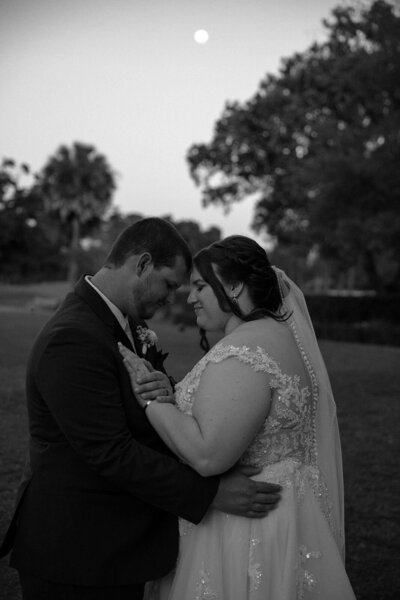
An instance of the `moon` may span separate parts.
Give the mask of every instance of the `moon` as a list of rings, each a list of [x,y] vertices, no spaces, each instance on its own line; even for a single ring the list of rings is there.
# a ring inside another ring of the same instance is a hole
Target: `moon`
[[[203,29],[198,29],[194,34],[194,39],[196,43],[200,44],[204,44],[208,42],[209,36],[208,32],[207,31]]]

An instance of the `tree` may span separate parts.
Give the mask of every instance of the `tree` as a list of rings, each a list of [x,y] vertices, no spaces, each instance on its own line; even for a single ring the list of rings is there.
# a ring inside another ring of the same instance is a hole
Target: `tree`
[[[400,218],[397,205],[400,194],[399,146],[400,113],[400,14],[385,0],[376,0],[367,8],[337,7],[332,13],[332,20],[323,22],[328,34],[326,42],[313,44],[307,51],[284,60],[278,76],[267,75],[252,99],[242,105],[236,102],[227,104],[215,127],[213,138],[209,144],[195,144],[189,150],[187,157],[192,177],[201,188],[203,204],[219,203],[227,207],[251,194],[256,194],[257,202],[253,225],[256,231],[265,230],[284,246],[288,246],[304,257],[311,251],[345,269],[358,265],[368,276],[369,285],[377,289],[400,289]]]
[[[47,211],[61,223],[69,246],[69,259],[68,280],[72,283],[76,280],[78,269],[78,260],[81,239],[97,226],[110,204],[115,186],[115,176],[105,157],[97,152],[93,146],[75,142],[72,147],[61,146],[48,161],[39,174],[37,190],[42,194],[46,204]]]
[[[93,234],[83,240],[81,245],[82,247],[78,255],[78,265],[79,275],[85,273],[94,273],[103,265],[113,243],[120,233],[129,225],[142,218],[140,214],[132,214],[122,215],[118,209],[113,209],[101,222]]]
[[[171,216],[163,217],[169,221],[176,227],[191,249],[192,254],[196,253],[201,249],[221,239],[221,232],[218,227],[213,226],[206,230],[202,231],[200,226],[197,222],[189,220],[177,221],[173,221]]]
[[[11,282],[28,281],[36,281],[48,278],[57,279],[62,276],[63,264],[63,258],[57,245],[53,242],[46,224],[43,202],[40,196],[35,193],[31,185],[32,174],[28,165],[24,163],[19,166],[13,159],[3,159],[0,169],[0,277],[4,280]]]
[[[123,230],[137,221],[144,217],[138,213],[132,213],[122,214],[116,207],[107,217],[104,221],[100,230],[96,238],[100,243],[104,251],[104,259],[105,259],[116,239]]]

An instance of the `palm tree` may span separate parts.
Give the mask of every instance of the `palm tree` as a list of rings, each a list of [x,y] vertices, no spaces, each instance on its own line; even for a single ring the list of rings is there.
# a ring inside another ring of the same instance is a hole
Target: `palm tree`
[[[78,256],[83,232],[87,233],[99,223],[106,210],[110,206],[115,185],[115,176],[105,157],[97,152],[93,146],[75,142],[71,148],[63,145],[49,159],[38,176],[38,186],[43,196],[48,213],[56,217],[64,229],[69,246],[68,281],[72,284],[76,280],[78,272]]]

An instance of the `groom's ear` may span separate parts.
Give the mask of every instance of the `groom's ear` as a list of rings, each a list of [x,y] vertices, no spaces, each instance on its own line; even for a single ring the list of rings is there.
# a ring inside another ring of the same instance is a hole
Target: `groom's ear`
[[[136,273],[139,277],[145,273],[155,267],[154,266],[154,265],[151,254],[149,252],[145,252],[140,255],[139,255],[136,266]]]

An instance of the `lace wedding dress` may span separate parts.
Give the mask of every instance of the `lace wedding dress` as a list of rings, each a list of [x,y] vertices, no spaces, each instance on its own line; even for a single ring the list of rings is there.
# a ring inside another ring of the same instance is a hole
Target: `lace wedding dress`
[[[260,326],[257,321],[245,327],[248,344],[232,345],[223,340],[211,349],[176,387],[176,400],[180,410],[191,416],[200,381],[210,363],[218,364],[231,358],[248,366],[248,391],[252,390],[251,372],[265,372],[269,377],[271,396],[271,408],[257,435],[241,459],[241,465],[257,465],[263,469],[256,479],[279,483],[283,490],[280,505],[264,519],[250,519],[227,514],[210,509],[198,526],[180,520],[180,553],[175,570],[163,579],[147,584],[145,600],[292,600],[309,599],[332,600],[355,600],[344,566],[343,515],[341,461],[334,404],[321,412],[320,402],[327,402],[320,390],[325,384],[330,395],[329,383],[316,356],[311,360],[307,350],[312,347],[301,337],[296,312],[284,327],[288,328],[293,340],[292,349],[302,361],[293,361],[300,372],[284,372],[279,365],[292,362],[284,349],[279,362],[264,348],[251,343],[251,327],[255,332],[254,339],[259,340]]]

